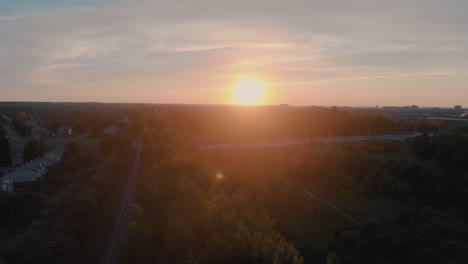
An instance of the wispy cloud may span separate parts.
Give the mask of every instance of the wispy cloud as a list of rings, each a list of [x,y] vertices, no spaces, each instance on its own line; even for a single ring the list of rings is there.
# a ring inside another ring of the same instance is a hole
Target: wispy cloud
[[[0,21],[11,21],[15,20],[20,19],[23,17],[21,16],[0,16]]]
[[[224,100],[221,95],[239,75],[248,73],[258,75],[270,85],[272,91],[292,103],[322,103],[333,98],[326,96],[327,92],[350,89],[355,93],[336,93],[336,100],[348,100],[350,104],[370,104],[387,101],[389,92],[399,91],[416,100],[421,87],[434,87],[442,81],[448,83],[439,97],[443,104],[464,103],[455,100],[468,95],[465,88],[468,84],[468,38],[465,33],[468,19],[464,12],[468,7],[468,2],[452,0],[447,1],[423,0],[377,2],[369,1],[258,0],[241,3],[221,0],[179,1],[140,1],[132,2],[108,0],[96,6],[90,2],[76,6],[61,5],[59,9],[48,6],[0,15],[0,91],[5,100],[19,98],[31,100],[47,91],[54,91],[54,98],[68,101],[77,98],[111,101],[120,101],[131,98],[137,101],[153,100],[170,102],[175,94],[190,94],[190,102],[211,103]],[[379,87],[380,94],[359,97],[358,94],[369,93],[369,87]],[[178,95],[174,100],[183,98]]]

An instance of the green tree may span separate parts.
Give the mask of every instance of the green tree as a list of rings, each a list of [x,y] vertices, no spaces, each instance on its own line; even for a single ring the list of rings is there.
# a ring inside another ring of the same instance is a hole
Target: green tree
[[[65,152],[68,152],[74,154],[78,153],[80,150],[80,148],[76,142],[70,142],[65,145]]]
[[[24,112],[19,112],[17,116],[16,117],[18,120],[25,121],[29,119],[28,115]]]
[[[180,263],[185,260],[190,258],[192,254],[192,246],[194,235],[192,231],[188,225],[179,217],[173,217],[168,220],[165,230],[164,239],[164,253],[166,258],[172,263]]]
[[[1,119],[0,122],[0,137],[6,136],[6,131],[3,126],[1,122]]]
[[[18,119],[14,119],[12,123],[12,125],[19,134],[23,136],[27,136],[31,135],[32,131],[31,127],[26,124],[26,121]]]
[[[4,136],[2,137],[0,137],[0,166],[9,166],[11,165],[10,146],[8,139]]]
[[[419,156],[425,157],[428,158],[432,156],[433,151],[433,147],[431,142],[431,138],[426,134],[424,134],[421,136],[415,137],[412,142],[412,147],[413,153]]]
[[[144,214],[144,210],[140,204],[132,204],[131,211],[131,220],[128,226],[128,235],[126,243],[124,245],[122,259],[123,263],[152,263],[153,255],[153,229],[145,220]]]
[[[41,140],[37,140],[33,139],[26,144],[23,151],[23,158],[25,162],[27,162],[42,156],[46,154],[49,149],[47,145]]]
[[[201,259],[201,263],[273,263],[278,264],[282,263],[295,264],[302,264],[304,261],[300,253],[279,234],[273,231],[266,232],[252,231],[245,225],[240,223],[235,232],[227,236],[216,234],[211,237],[207,244],[207,248],[205,253]]]
[[[303,263],[303,259],[301,255],[295,247],[284,239],[274,228],[275,224],[275,220],[261,206],[254,198],[245,191],[239,191],[233,195],[221,194],[217,195],[207,206],[206,220],[204,221],[207,225],[206,229],[211,233],[207,241],[205,253],[201,256],[201,263]]]

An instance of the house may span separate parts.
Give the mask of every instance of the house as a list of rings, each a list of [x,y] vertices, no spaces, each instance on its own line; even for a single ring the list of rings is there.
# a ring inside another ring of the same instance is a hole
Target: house
[[[115,125],[112,125],[104,129],[104,132],[106,135],[115,134],[119,131],[119,127],[118,126],[114,124]]]
[[[24,189],[28,189],[32,187],[37,181],[47,174],[49,167],[56,164],[61,161],[63,153],[63,149],[56,149],[41,157],[24,164],[12,171],[8,172],[1,178],[0,185],[1,190],[5,191],[10,192],[17,190],[20,188]]]
[[[11,179],[8,177],[3,177],[1,178],[0,179],[0,192],[13,192],[13,185]]]
[[[129,117],[127,115],[123,115],[118,121],[119,123],[123,123],[128,124],[130,123]]]

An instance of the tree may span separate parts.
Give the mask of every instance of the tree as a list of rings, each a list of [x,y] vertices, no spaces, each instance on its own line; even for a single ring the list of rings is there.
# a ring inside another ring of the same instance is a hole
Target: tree
[[[33,139],[26,144],[23,151],[23,158],[25,162],[33,160],[46,154],[48,150],[48,146],[41,140],[40,141]]]
[[[201,263],[263,263],[286,264],[302,264],[304,261],[300,253],[279,234],[274,231],[269,231],[261,232],[249,230],[244,224],[239,224],[236,231],[231,235],[226,237],[218,234],[213,235],[207,244],[207,249],[201,260]]]
[[[0,123],[0,137],[6,136],[6,134],[7,136],[6,131],[3,126],[1,122]]]
[[[27,125],[26,121],[23,119],[15,118],[12,123],[12,125],[19,134],[23,136],[27,136],[31,135],[32,131],[31,127]]]
[[[300,253],[294,246],[284,239],[282,235],[275,230],[275,219],[271,217],[267,211],[263,209],[259,203],[254,201],[252,195],[244,191],[239,191],[233,195],[229,195],[221,193],[213,199],[208,207],[205,220],[206,228],[210,233],[206,243],[206,248],[200,259],[201,263],[299,263],[303,263],[303,259]]]
[[[192,244],[194,239],[194,235],[192,231],[185,221],[184,221],[179,217],[173,217],[169,218],[165,229],[164,238],[164,249],[165,257],[172,263],[180,263],[185,260],[191,257],[192,253]]]
[[[131,122],[130,129],[131,133],[140,134],[143,129],[145,125],[145,122],[144,117],[142,112],[136,111],[130,111],[129,114],[128,113]]]
[[[76,142],[70,142],[65,145],[65,151],[70,153],[75,154],[80,151],[80,148]]]
[[[8,139],[5,137],[0,137],[0,166],[11,166],[10,145]]]
[[[132,145],[132,139],[128,137],[120,136],[108,136],[106,137],[101,139],[98,146],[100,154],[104,156],[110,155],[110,154],[114,152],[121,156],[132,155],[133,152],[131,147]]]
[[[17,116],[15,117],[19,120],[24,121],[29,119],[28,115],[24,112],[19,112]]]
[[[132,204],[131,211],[131,220],[128,226],[128,239],[124,245],[122,259],[122,263],[152,263],[153,245],[153,230],[149,224],[145,221],[144,216],[144,210],[141,205],[137,204]]]
[[[412,142],[412,147],[413,153],[419,156],[425,157],[427,158],[431,157],[431,156],[433,152],[433,146],[432,146],[430,137],[426,134],[424,134],[421,136],[415,137]]]

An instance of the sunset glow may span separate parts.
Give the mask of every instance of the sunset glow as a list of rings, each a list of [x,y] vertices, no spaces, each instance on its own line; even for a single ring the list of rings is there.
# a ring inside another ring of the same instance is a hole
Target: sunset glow
[[[256,105],[261,103],[263,95],[263,84],[259,81],[255,79],[251,78],[245,78],[238,83],[234,88],[234,92],[236,97],[237,103],[243,105]]]

